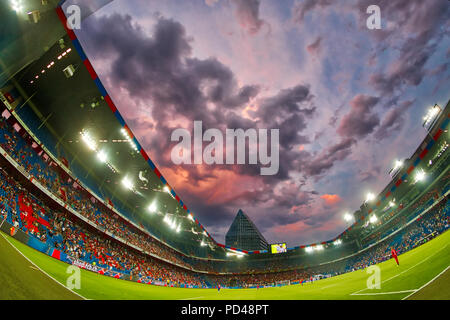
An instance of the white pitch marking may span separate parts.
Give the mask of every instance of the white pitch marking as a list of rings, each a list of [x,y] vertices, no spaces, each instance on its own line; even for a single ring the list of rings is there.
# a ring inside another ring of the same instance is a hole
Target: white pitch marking
[[[14,249],[32,264],[37,267],[39,271],[40,271],[50,278],[63,287],[82,298],[82,299],[87,300],[89,299],[87,299],[78,293],[68,288],[54,278],[43,270],[27,257],[10,242],[1,232],[0,234]]]
[[[413,289],[409,290],[398,291],[390,292],[382,292],[364,293],[356,293],[351,295],[358,295],[362,296],[369,295],[382,295],[395,294],[406,293],[413,292],[413,293],[417,291],[419,289]]]
[[[450,265],[445,268],[445,269],[432,279],[428,282],[422,286],[414,292],[407,296],[402,299],[403,300],[404,300],[413,295],[418,291],[422,290],[423,288],[427,286],[434,281],[450,268]]]
[[[383,281],[380,283],[382,284],[391,280],[406,272],[419,265],[426,261],[444,249],[449,245],[447,244],[439,250],[433,254],[429,256],[423,260],[414,265],[407,269],[399,273],[394,276]],[[363,291],[368,290],[368,288],[364,288],[362,289],[357,291],[349,295],[355,295]],[[419,288],[418,290],[420,290]]]

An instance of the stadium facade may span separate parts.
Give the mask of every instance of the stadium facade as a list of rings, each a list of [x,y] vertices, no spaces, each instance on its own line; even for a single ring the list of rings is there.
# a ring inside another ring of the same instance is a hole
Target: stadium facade
[[[236,248],[247,251],[268,250],[268,243],[264,237],[249,217],[240,209],[239,210],[228,231],[225,238],[225,244],[230,247]]]
[[[267,252],[267,243],[244,213],[237,215],[236,227],[231,226],[226,245],[216,242],[160,172],[124,120],[91,64],[74,32],[67,27],[63,9],[69,4],[66,0],[62,8],[50,0],[45,5],[35,4],[41,12],[39,21],[31,21],[26,11],[0,10],[2,20],[10,32],[0,39],[0,146],[0,196],[1,228],[26,244],[57,259],[103,274],[130,280],[161,285],[168,282],[175,286],[245,286],[255,284],[269,284],[285,280],[293,281],[318,273],[332,275],[354,270],[386,259],[388,249],[395,245],[403,253],[448,229],[450,180],[448,150],[450,103],[442,107],[423,141],[380,193],[353,213],[354,223],[335,238],[288,248],[286,253],[274,255]],[[247,232],[258,238],[255,247],[237,236]],[[426,175],[426,179],[418,179],[419,173]],[[241,255],[226,255],[231,252]]]

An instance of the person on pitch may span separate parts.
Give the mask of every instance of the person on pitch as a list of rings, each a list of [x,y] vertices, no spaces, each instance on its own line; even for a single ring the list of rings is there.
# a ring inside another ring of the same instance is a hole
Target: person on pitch
[[[391,254],[392,258],[394,258],[397,264],[397,266],[399,266],[398,255],[397,251],[392,247],[391,250]]]

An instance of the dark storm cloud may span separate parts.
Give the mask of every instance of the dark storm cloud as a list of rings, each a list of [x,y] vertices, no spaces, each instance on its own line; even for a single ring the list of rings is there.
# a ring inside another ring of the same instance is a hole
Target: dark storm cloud
[[[301,85],[294,86],[296,87],[281,90],[278,94],[272,97],[264,99],[261,103],[260,109],[258,111],[257,115],[262,117],[263,121],[266,123],[275,123],[278,116],[284,117],[288,116],[292,113],[301,113],[310,116],[315,112],[315,107],[309,107],[309,102],[311,102],[313,95],[311,94],[309,86]],[[276,112],[277,117],[274,117],[274,112]]]
[[[265,127],[280,129],[280,146],[286,150],[290,150],[294,145],[308,143],[310,138],[302,135],[302,131],[307,127],[308,118],[312,117],[316,111],[316,107],[312,106],[311,102],[313,97],[308,86],[300,85],[290,88],[281,90],[278,94],[272,97],[264,99],[260,102],[260,107],[257,112],[251,113],[253,115],[260,118]]]
[[[331,0],[306,0],[304,1],[300,1],[296,2],[293,8],[292,13],[293,20],[300,23],[304,21],[304,18],[306,14],[310,11],[314,10],[317,8],[323,8],[332,5],[333,1]]]
[[[374,180],[380,175],[381,171],[381,167],[379,166],[374,166],[374,167],[368,170],[362,171],[359,172],[359,177],[361,182],[370,182]]]
[[[450,13],[450,7],[446,1],[433,0],[429,1],[415,0],[401,0],[397,1],[383,0],[360,0],[357,6],[361,11],[373,3],[379,6],[382,14],[383,28],[370,34],[380,42],[376,53],[381,54],[389,45],[397,49],[399,53],[397,58],[387,72],[378,72],[371,77],[369,82],[382,96],[396,94],[407,86],[418,86],[427,74],[426,65],[445,35],[449,33],[450,26],[448,20]],[[361,21],[361,25],[365,25],[365,21]],[[361,19],[366,18],[360,14]]]
[[[191,120],[202,120],[205,128],[217,128],[225,125],[230,121],[237,122],[239,117],[226,111],[240,107],[258,94],[260,88],[255,85],[247,85],[239,88],[235,76],[231,70],[214,58],[199,60],[191,57],[191,39],[187,37],[184,27],[178,22],[160,17],[155,25],[152,37],[146,36],[143,29],[134,23],[130,17],[117,14],[94,19],[87,25],[89,36],[86,40],[86,46],[94,48],[95,56],[111,59],[111,70],[109,74],[110,82],[127,90],[134,99],[141,100],[153,105],[152,112],[153,119],[157,121],[157,134],[160,138],[154,137],[150,142],[150,150],[169,150],[170,135],[174,128],[167,123],[178,115],[182,115]],[[216,106],[215,110],[205,112],[208,103],[212,103]],[[162,165],[169,165],[168,160],[159,159]]]
[[[239,23],[249,34],[255,34],[259,32],[259,31],[266,22],[259,17],[260,0],[232,0],[232,2],[236,7],[235,13]]]
[[[182,198],[196,214],[203,224],[217,228],[231,222],[239,206],[255,205],[272,202],[271,208],[261,214],[261,225],[268,228],[276,220],[280,224],[297,222],[299,218],[297,214],[287,215],[291,208],[307,205],[317,191],[300,191],[302,186],[293,186],[276,195],[273,189],[277,183],[288,180],[291,171],[315,175],[319,174],[332,167],[334,162],[345,157],[354,141],[347,139],[324,150],[317,158],[310,160],[310,154],[296,150],[295,146],[309,143],[310,138],[304,134],[308,121],[317,113],[313,101],[314,97],[308,85],[299,85],[281,90],[275,95],[259,99],[260,86],[251,84],[239,87],[235,76],[231,70],[214,58],[198,59],[191,57],[191,39],[187,36],[185,28],[176,21],[159,17],[150,36],[128,16],[116,15],[93,18],[85,28],[89,37],[85,39],[85,46],[96,58],[110,60],[111,67],[107,81],[127,91],[132,99],[153,106],[149,111],[152,118],[129,119],[133,129],[148,130],[154,125],[153,133],[139,138],[161,169],[174,167],[169,156],[171,148],[170,135],[175,128],[171,121],[183,115],[188,121],[202,120],[204,130],[211,128],[257,128],[280,129],[280,169],[278,175],[265,177],[261,184],[262,189],[241,192],[229,198],[229,205],[206,203],[204,197],[180,186]],[[229,170],[242,176],[251,176],[260,181],[259,165],[213,166],[205,172],[197,166],[182,166],[189,176],[190,185],[199,186],[201,182],[219,178],[217,170]],[[258,110],[248,112],[255,120],[242,117],[241,112],[252,99],[257,99]],[[208,108],[212,103],[213,109]]]
[[[403,126],[405,122],[406,113],[415,101],[404,101],[396,107],[389,110],[386,114],[379,127],[375,133],[375,137],[380,140],[384,139],[390,136],[394,133],[399,131]]]
[[[314,156],[304,157],[305,158],[301,165],[303,171],[309,176],[319,176],[323,174],[333,167],[336,161],[341,161],[348,157],[351,152],[351,148],[357,141],[352,138],[343,138],[341,141],[328,147],[323,150],[318,154]]]
[[[360,94],[354,97],[350,102],[351,109],[342,119],[338,128],[337,131],[341,136],[346,137],[363,138],[372,133],[374,129],[380,122],[378,116],[373,111],[374,106],[379,102],[379,98]]]

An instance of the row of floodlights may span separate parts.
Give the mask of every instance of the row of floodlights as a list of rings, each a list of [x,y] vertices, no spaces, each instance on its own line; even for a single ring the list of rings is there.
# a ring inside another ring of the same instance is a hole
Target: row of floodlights
[[[319,245],[311,246],[307,246],[305,249],[305,250],[307,253],[311,253],[315,251],[323,251],[325,247],[321,244],[317,244]],[[342,244],[342,240],[340,239],[336,239],[333,243],[334,246],[337,246]]]
[[[81,133],[82,139],[88,148],[93,151],[97,152],[97,157],[102,163],[106,163],[108,161],[108,157],[107,153],[103,150],[97,151],[98,147],[96,142],[85,129]],[[170,228],[174,230],[178,233],[181,231],[181,223],[177,223],[176,218],[171,218],[167,213],[163,220]],[[135,188],[133,180],[129,176],[125,176],[121,182],[124,187],[129,190],[134,190]],[[156,213],[158,210],[157,202],[153,201],[148,207],[147,209],[149,213]],[[126,130],[122,129],[122,132],[127,139],[131,143],[135,150],[137,150],[134,143],[130,138]],[[173,197],[168,186],[164,186],[163,190],[167,193]],[[188,220],[194,221],[194,216],[190,212],[187,216]],[[205,246],[207,245],[202,239],[201,246]],[[207,236],[206,231],[203,231],[203,235]]]
[[[50,61],[46,68],[43,68],[40,72],[41,75],[45,73],[46,71],[46,69],[50,69],[51,68],[55,65],[55,61]],[[60,60],[69,53],[70,53],[72,49],[70,48],[68,48],[68,49],[61,53],[57,58],[59,60]],[[40,76],[39,73],[34,76],[34,79],[39,79]],[[31,80],[30,83],[33,84],[34,82],[34,80]]]

